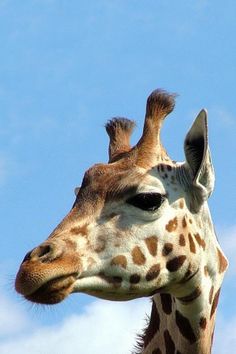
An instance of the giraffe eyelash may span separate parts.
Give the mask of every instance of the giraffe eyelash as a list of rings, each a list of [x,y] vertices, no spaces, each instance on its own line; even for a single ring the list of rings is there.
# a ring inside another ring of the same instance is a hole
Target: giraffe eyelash
[[[127,200],[126,202],[131,205],[137,208],[147,211],[156,211],[161,205],[164,202],[165,198],[166,197],[159,193],[140,193],[128,199]]]

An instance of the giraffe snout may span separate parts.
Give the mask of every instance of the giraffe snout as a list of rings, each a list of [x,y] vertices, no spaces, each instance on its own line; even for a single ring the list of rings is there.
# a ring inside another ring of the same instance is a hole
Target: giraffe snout
[[[63,252],[63,248],[62,245],[53,243],[45,242],[32,250],[26,254],[24,258],[22,263],[29,261],[38,261],[43,263],[50,262],[61,256]]]
[[[74,251],[73,245],[62,240],[48,240],[26,254],[21,265],[16,277],[15,284],[15,288],[18,293],[22,295],[28,300],[38,303],[51,304],[56,303],[61,301],[73,291],[73,285],[77,277],[81,270],[81,265],[80,258]]]

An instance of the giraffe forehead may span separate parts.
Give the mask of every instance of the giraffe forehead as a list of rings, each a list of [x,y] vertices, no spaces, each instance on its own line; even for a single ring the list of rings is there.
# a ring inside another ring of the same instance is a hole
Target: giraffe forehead
[[[92,166],[85,174],[83,180],[82,185],[77,195],[76,201],[85,202],[91,199],[97,198],[105,201],[119,199],[130,194],[134,194],[136,192],[140,193],[157,191],[160,193],[165,193],[165,189],[160,177],[159,177],[156,168],[156,173],[152,173],[142,168],[133,165],[119,164],[113,163],[115,164],[100,164]]]
[[[142,181],[140,181],[137,191],[140,193],[145,193],[158,192],[162,194],[165,194],[166,190],[166,188],[161,178],[158,173],[156,168],[151,169],[153,170],[147,172],[143,177]]]

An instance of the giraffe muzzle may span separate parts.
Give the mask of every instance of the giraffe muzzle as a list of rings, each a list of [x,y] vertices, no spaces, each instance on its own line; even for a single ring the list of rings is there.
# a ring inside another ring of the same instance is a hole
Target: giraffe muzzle
[[[80,259],[73,249],[68,249],[68,244],[67,246],[62,242],[55,243],[47,241],[28,253],[25,256],[16,277],[15,286],[16,291],[27,299],[33,302],[45,304],[52,304],[60,302],[73,291],[73,285],[80,273],[81,266]]]

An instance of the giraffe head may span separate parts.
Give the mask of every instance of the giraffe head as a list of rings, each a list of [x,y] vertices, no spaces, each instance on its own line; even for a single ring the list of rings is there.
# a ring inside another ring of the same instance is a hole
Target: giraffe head
[[[208,271],[213,275],[219,273],[219,268],[216,264],[214,251],[218,252],[221,274],[225,270],[226,264],[215,237],[206,201],[212,192],[214,184],[214,174],[208,145],[207,126],[207,114],[205,110],[201,111],[187,134],[184,145],[186,161],[182,163],[176,163],[169,158],[160,141],[160,131],[164,118],[174,109],[174,96],[157,89],[148,97],[143,134],[136,146],[130,148],[129,139],[135,123],[123,118],[115,118],[107,123],[106,129],[110,139],[108,164],[96,164],[85,173],[81,187],[76,190],[76,199],[70,212],[55,229],[44,243],[27,253],[21,265],[16,278],[16,290],[28,300],[38,303],[54,304],[60,302],[73,292],[82,292],[102,298],[114,300],[125,300],[152,295],[159,292],[181,293],[181,284],[188,279],[198,277],[200,273]]]

